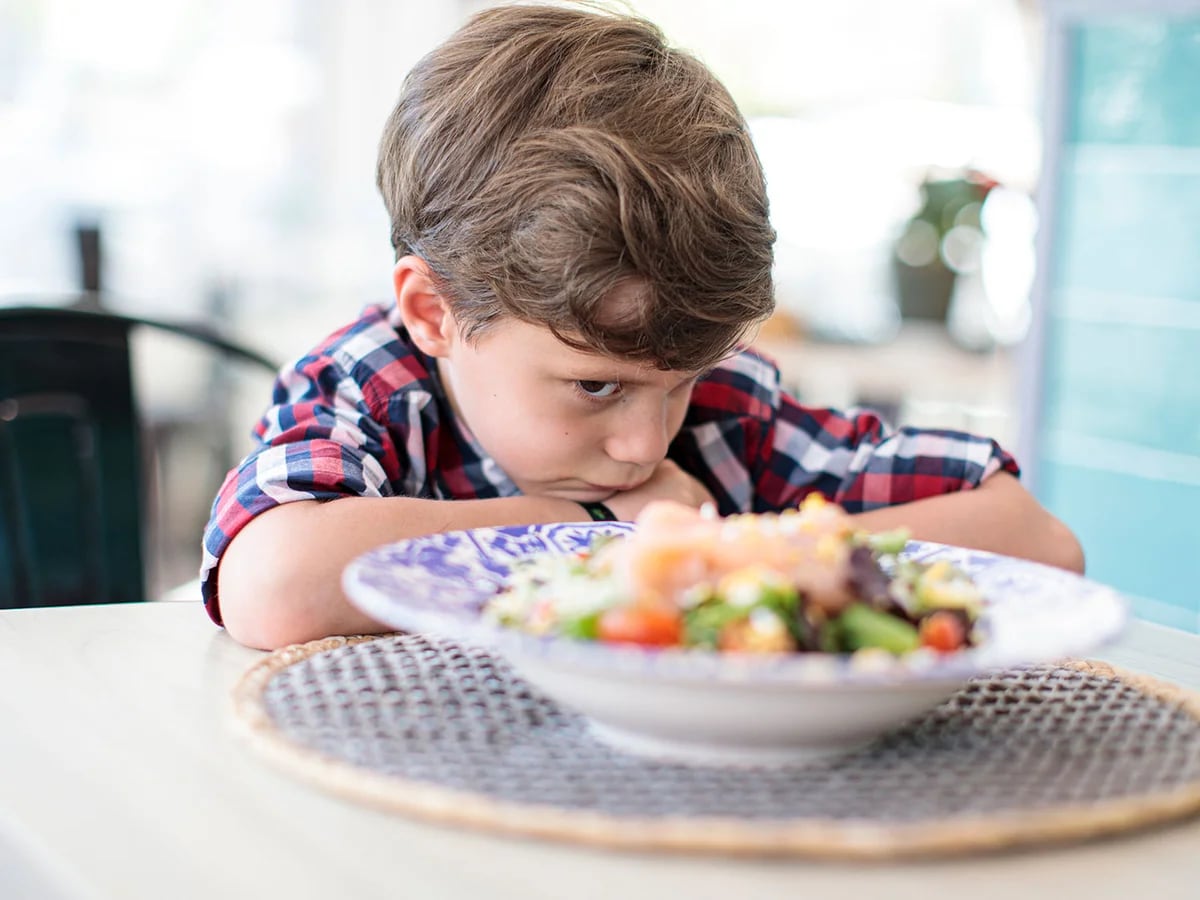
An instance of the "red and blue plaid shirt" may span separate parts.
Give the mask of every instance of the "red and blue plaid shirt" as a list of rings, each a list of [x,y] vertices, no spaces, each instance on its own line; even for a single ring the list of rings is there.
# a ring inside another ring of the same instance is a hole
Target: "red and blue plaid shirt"
[[[394,308],[369,307],[357,321],[339,331],[279,375],[271,405],[255,430],[259,444],[227,477],[216,498],[203,540],[202,591],[209,614],[218,622],[215,569],[229,541],[254,517],[284,502],[352,496],[408,496],[450,500],[503,497],[521,493],[507,475],[456,423],[434,364],[410,342]],[[815,490],[853,513],[969,488],[1000,469],[1018,474],[1016,462],[992,440],[952,431],[905,428],[890,433],[872,412],[805,407],[781,390],[778,367],[753,351],[741,350],[698,381],[682,428],[667,455],[708,487],[721,513],[777,511],[794,505]]]

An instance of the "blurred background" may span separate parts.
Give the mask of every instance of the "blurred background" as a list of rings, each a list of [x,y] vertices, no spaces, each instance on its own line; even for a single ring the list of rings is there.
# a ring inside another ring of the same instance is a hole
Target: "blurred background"
[[[767,173],[777,244],[778,315],[764,328],[760,344],[779,359],[790,387],[811,404],[874,406],[892,422],[986,432],[1020,453],[1030,485],[1085,541],[1092,575],[1128,591],[1146,617],[1195,630],[1200,624],[1196,544],[1200,536],[1200,103],[1200,6],[1187,0],[1043,0],[740,0],[637,0],[628,4],[714,68],[747,115]],[[0,0],[0,302],[48,302],[87,287],[123,313],[214,322],[228,335],[284,362],[391,291],[388,223],[373,183],[378,136],[408,67],[483,4],[466,0],[108,0]],[[148,335],[135,346],[138,384],[156,471],[151,593],[195,576],[200,532],[220,478],[249,445],[249,431],[265,403],[271,379],[255,372],[214,386],[212,365],[163,336]]]

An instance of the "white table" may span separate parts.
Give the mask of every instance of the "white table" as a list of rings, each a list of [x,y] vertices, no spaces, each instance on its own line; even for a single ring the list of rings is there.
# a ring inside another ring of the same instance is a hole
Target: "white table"
[[[621,853],[457,830],[371,810],[322,792],[274,770],[231,735],[228,725],[230,687],[260,654],[239,646],[209,623],[197,602],[0,611],[0,898],[111,898],[117,900],[212,898],[546,898],[652,898],[899,897],[962,896],[974,899],[1046,896],[1194,898],[1200,879],[1200,819],[1147,833],[1043,851],[901,864],[856,864],[732,859]],[[1109,661],[1200,689],[1200,637],[1138,622],[1122,642],[1101,655]]]

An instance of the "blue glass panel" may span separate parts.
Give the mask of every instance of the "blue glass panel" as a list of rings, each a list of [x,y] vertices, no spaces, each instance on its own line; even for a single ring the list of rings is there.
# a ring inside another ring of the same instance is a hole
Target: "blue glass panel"
[[[1056,149],[1057,169],[1046,173],[1056,200],[1052,253],[1040,263],[1049,266],[1042,417],[1037,438],[1038,496],[1079,534],[1089,558],[1089,575],[1131,595],[1139,616],[1194,631],[1200,627],[1200,24],[1200,13],[1167,14],[1147,6],[1122,16],[1100,11],[1070,30],[1065,74],[1065,145]]]
[[[1061,177],[1059,224],[1060,249],[1055,264],[1055,286],[1196,300],[1200,304],[1200,149],[1196,149],[1194,171],[1154,171],[1133,152],[1118,159],[1119,167],[1078,166],[1076,158],[1066,152]],[[1200,91],[1198,87],[1195,118],[1200,122]]]
[[[1039,464],[1042,502],[1071,526],[1085,546],[1089,578],[1111,585],[1135,598],[1135,614],[1196,632],[1200,608],[1200,487],[1082,468],[1044,458]],[[1145,603],[1136,598],[1151,598],[1158,603]],[[1178,617],[1164,610],[1176,609]]]
[[[1173,453],[1200,456],[1200,329],[1175,330],[1124,324],[1078,322],[1054,320],[1048,329],[1044,419],[1045,431],[1063,431],[1126,442]]]
[[[1175,18],[1130,15],[1076,29],[1072,42],[1072,83],[1080,87],[1071,97],[1068,113],[1068,141],[1083,142],[1200,146],[1200,16],[1186,15]]]

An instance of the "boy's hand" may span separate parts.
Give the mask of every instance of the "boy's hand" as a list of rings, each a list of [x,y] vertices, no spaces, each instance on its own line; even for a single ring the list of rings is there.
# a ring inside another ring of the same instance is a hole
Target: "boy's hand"
[[[671,460],[665,459],[658,465],[649,479],[634,489],[615,494],[604,502],[621,521],[633,521],[645,505],[658,500],[672,500],[697,509],[706,503],[714,503],[713,498],[701,482],[686,472]]]

